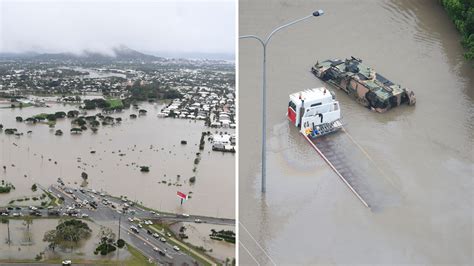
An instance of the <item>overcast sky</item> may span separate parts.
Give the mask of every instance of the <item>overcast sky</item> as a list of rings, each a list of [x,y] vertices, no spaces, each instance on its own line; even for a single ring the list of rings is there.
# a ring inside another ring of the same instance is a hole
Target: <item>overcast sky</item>
[[[227,53],[234,54],[235,42],[235,0],[180,0],[176,1],[168,0],[115,1],[109,0],[77,0],[67,1],[51,0],[47,1],[39,0],[20,1],[16,0],[0,0],[0,52],[23,52],[27,51],[48,52],[68,52],[79,53],[84,50],[98,51],[104,53],[110,53],[112,47],[123,45],[144,52],[174,52]]]

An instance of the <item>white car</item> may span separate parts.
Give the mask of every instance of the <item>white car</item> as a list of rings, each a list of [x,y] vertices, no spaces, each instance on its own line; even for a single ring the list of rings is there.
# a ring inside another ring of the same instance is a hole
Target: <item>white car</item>
[[[84,213],[80,216],[83,218],[85,218],[89,217],[89,215]]]
[[[180,251],[179,247],[175,245],[174,247],[173,245],[173,249],[177,251]]]
[[[138,226],[139,228],[143,228],[142,224],[138,224]]]
[[[156,238],[159,238],[159,235],[157,233],[153,233],[152,236]]]
[[[156,247],[154,247],[153,250],[157,252],[160,250]]]
[[[198,219],[195,219],[195,223],[202,223],[202,220]]]
[[[162,238],[161,236],[160,241],[164,243],[166,242],[166,239],[163,237]]]
[[[62,263],[63,266],[68,265],[72,265],[72,261],[70,260],[63,260]]]
[[[183,212],[182,216],[187,217],[189,217],[191,215],[184,213]]]
[[[134,220],[133,219],[129,217],[128,220],[129,222],[133,222]]]

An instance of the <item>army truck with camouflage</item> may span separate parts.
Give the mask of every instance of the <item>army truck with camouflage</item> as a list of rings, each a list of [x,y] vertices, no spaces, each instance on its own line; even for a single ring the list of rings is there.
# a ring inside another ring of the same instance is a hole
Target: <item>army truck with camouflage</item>
[[[349,95],[354,97],[359,103],[371,109],[381,113],[386,111],[393,107],[403,104],[414,105],[416,102],[416,97],[412,91],[392,82],[375,71],[371,68],[363,64],[361,59],[351,57],[350,59],[342,60],[337,59],[318,62],[313,66],[311,70],[314,75],[322,80],[338,87],[344,91]]]

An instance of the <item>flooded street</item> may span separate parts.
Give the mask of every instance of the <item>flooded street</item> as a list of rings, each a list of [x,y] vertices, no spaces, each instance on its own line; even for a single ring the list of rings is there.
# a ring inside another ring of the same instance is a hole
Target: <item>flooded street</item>
[[[324,16],[307,20],[275,34],[267,49],[267,104],[268,147],[267,158],[267,194],[262,198],[260,191],[260,162],[262,51],[256,40],[240,40],[239,45],[239,114],[240,242],[240,263],[248,265],[261,264],[371,264],[395,263],[444,264],[473,264],[473,258],[473,191],[473,144],[474,70],[464,59],[459,34],[437,0],[403,1],[316,1],[245,1],[240,1],[240,35],[253,34],[264,37],[276,27],[321,9],[325,11]],[[300,90],[327,85],[335,94],[340,103],[347,133],[342,131],[329,137],[337,153],[342,153],[356,173],[370,168],[370,175],[359,177],[370,185],[377,207],[371,210],[364,207],[293,126],[289,125],[285,115],[289,94]],[[338,89],[325,84],[310,73],[311,66],[319,60],[356,56],[391,80],[413,90],[417,97],[416,107],[400,106],[382,114],[369,111]]]
[[[230,153],[212,152],[210,143],[206,141],[205,149],[200,151],[198,146],[202,131],[216,132],[204,126],[204,122],[184,119],[168,119],[156,118],[164,103],[156,104],[142,103],[139,107],[148,111],[147,115],[130,118],[130,113],[138,114],[138,109],[130,108],[121,113],[112,113],[112,117],[121,117],[124,121],[113,126],[100,126],[96,134],[89,129],[81,134],[70,134],[70,118],[59,119],[53,130],[44,124],[31,125],[14,121],[16,116],[28,117],[42,113],[75,110],[77,106],[52,103],[50,108],[31,107],[20,109],[0,109],[0,120],[4,128],[16,128],[25,135],[18,137],[11,135],[0,134],[0,162],[7,167],[5,171],[1,170],[0,179],[10,182],[17,188],[10,193],[0,195],[0,205],[4,206],[11,200],[32,194],[31,185],[36,182],[46,187],[56,183],[57,178],[61,177],[67,185],[78,186],[82,183],[81,172],[88,173],[88,187],[100,191],[104,191],[116,196],[126,195],[130,199],[139,202],[148,207],[167,212],[234,218],[235,214],[234,199],[234,184],[235,155]],[[176,194],[178,190],[192,197],[181,206]],[[201,152],[201,160],[193,171],[197,152]],[[140,172],[140,166],[150,166],[150,173]],[[65,135],[55,137],[54,130],[61,129]],[[191,176],[197,177],[194,184],[188,181]],[[218,129],[232,134],[233,130]],[[187,145],[181,144],[181,140],[187,140]],[[98,111],[89,111],[88,115],[94,114]],[[32,134],[26,134],[30,129]]]

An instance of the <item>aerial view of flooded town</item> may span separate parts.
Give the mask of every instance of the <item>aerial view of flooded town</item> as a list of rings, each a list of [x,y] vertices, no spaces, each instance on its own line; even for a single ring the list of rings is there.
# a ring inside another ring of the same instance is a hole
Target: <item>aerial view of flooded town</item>
[[[0,53],[0,262],[69,264],[84,263],[94,265],[146,265],[151,264],[202,265],[235,264],[235,158],[236,146],[235,65],[232,58],[213,58],[163,57],[137,51],[124,45],[112,47],[107,53],[86,51],[79,54],[64,52]]]

